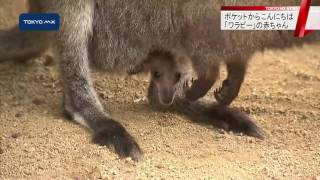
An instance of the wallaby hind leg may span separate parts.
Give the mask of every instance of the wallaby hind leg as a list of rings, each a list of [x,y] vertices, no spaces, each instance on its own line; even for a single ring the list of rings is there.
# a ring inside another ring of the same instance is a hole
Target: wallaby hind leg
[[[247,62],[243,61],[240,59],[233,59],[233,60],[226,63],[227,65],[227,70],[228,74],[226,79],[223,82],[223,83],[222,87],[217,90],[216,90],[214,94],[216,99],[220,105],[224,105],[226,106],[232,103],[232,102],[238,95],[242,84],[244,80],[247,67]]]
[[[103,145],[109,145],[113,146],[120,157],[132,157],[132,159],[137,160],[140,158],[141,154],[140,148],[134,139],[121,124],[115,121],[103,108],[92,85],[89,75],[88,50],[88,42],[92,26],[93,10],[93,3],[89,3],[85,1],[80,1],[76,3],[73,3],[73,9],[72,13],[59,12],[61,17],[64,17],[62,26],[57,36],[57,44],[56,48],[61,64],[61,71],[64,82],[64,102],[65,110],[69,117],[92,130],[94,134],[93,141],[98,144]]]

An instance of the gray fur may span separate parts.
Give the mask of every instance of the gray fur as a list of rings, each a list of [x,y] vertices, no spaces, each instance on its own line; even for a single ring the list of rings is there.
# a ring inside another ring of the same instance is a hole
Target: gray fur
[[[218,66],[220,62],[240,62],[240,65],[245,64],[254,52],[270,48],[282,48],[301,43],[293,38],[291,32],[232,32],[220,31],[220,5],[298,5],[297,2],[290,1],[264,0],[251,1],[247,0],[236,1],[220,0],[29,0],[30,12],[58,12],[61,17],[61,28],[59,32],[53,33],[42,33],[10,31],[0,31],[0,60],[20,58],[29,58],[39,54],[50,46],[55,50],[57,57],[60,61],[61,72],[64,83],[64,104],[66,112],[76,120],[85,122],[81,123],[89,127],[94,133],[94,142],[104,145],[113,145],[117,153],[123,157],[129,156],[135,159],[139,159],[141,155],[139,146],[122,125],[116,122],[103,108],[92,86],[90,75],[90,64],[110,72],[126,72],[142,63],[152,49],[165,49],[183,54],[192,60],[193,66],[199,77],[205,77],[210,75],[211,68]],[[244,72],[240,82],[239,89],[244,76]],[[240,72],[246,69],[241,66]],[[239,71],[235,67],[232,71]]]

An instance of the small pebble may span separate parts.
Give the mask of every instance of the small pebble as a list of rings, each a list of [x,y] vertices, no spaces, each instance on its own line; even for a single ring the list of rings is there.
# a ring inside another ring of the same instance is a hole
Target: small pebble
[[[44,66],[52,66],[54,64],[54,60],[52,56],[48,55],[46,55],[45,54],[44,59],[45,57]]]
[[[163,169],[165,167],[161,164],[157,164],[159,165],[154,166],[159,169]]]
[[[128,163],[132,163],[133,161],[131,157],[127,157],[126,159],[125,157],[125,162]]]
[[[19,133],[13,133],[11,136],[11,137],[16,139],[17,138],[22,134]]]
[[[44,103],[44,100],[38,98],[34,98],[36,99],[33,99],[32,103],[36,105],[40,105]]]
[[[23,114],[21,113],[16,113],[15,116],[17,118],[19,118],[23,116]]]

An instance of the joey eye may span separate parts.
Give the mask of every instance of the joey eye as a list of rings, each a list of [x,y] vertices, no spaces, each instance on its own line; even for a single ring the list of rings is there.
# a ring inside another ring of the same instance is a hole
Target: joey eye
[[[159,72],[155,71],[153,74],[153,76],[155,79],[159,79],[161,76]]]
[[[175,75],[178,82],[181,78],[181,73],[176,73],[176,75]]]

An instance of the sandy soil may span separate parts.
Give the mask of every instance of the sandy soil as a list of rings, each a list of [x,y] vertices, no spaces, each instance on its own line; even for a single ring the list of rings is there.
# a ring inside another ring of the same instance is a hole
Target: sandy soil
[[[29,61],[25,64],[7,63],[0,63],[0,179],[125,179],[171,179],[175,178],[190,179],[320,179],[320,98],[320,45],[307,45],[302,48],[294,48],[282,51],[268,51],[255,55],[249,69],[248,75],[238,98],[233,105],[245,109],[270,136],[264,140],[259,140],[249,137],[223,132],[213,127],[194,123],[182,115],[168,112],[158,112],[150,108],[146,101],[135,101],[145,96],[148,82],[139,78],[125,78],[99,73],[93,73],[95,86],[105,106],[131,133],[137,140],[144,152],[144,160],[137,163],[133,162],[129,159],[119,159],[110,149],[92,144],[90,133],[78,125],[68,121],[62,116],[62,89],[56,62],[52,62],[44,57]],[[207,96],[213,98],[212,93]]]

